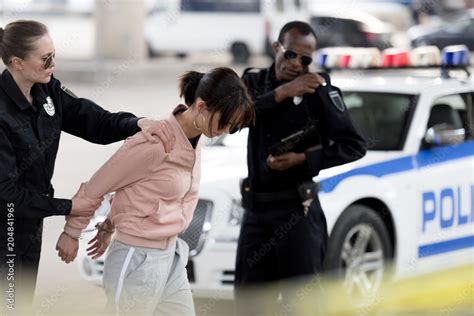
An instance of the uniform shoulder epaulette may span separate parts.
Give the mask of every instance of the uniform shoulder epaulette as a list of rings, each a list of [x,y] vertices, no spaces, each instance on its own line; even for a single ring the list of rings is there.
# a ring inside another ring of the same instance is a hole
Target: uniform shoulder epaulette
[[[261,71],[263,69],[259,68],[253,67],[249,67],[245,69],[243,73],[243,74],[252,73],[257,73]]]
[[[78,97],[70,90],[64,85],[61,85],[61,89],[67,94],[72,97],[77,99]]]

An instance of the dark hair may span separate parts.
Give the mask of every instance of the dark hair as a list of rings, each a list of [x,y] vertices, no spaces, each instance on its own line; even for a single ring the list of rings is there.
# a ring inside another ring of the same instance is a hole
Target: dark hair
[[[232,69],[225,67],[220,67],[213,69],[206,74],[194,71],[189,71],[181,76],[179,89],[180,93],[180,97],[184,97],[186,105],[191,106],[195,103],[195,100],[199,97],[206,103],[207,107],[211,114],[209,124],[210,126],[215,114],[220,113],[218,128],[222,129],[230,125],[231,130],[241,129],[254,123],[255,117],[255,113],[252,100],[248,92],[246,87],[239,77]]]
[[[317,37],[315,32],[311,26],[308,23],[300,21],[292,21],[285,24],[280,31],[278,38],[278,41],[283,44],[284,38],[286,33],[293,29],[296,29],[301,35],[306,36],[312,34],[317,41]]]
[[[35,49],[34,42],[39,38],[48,33],[47,27],[43,24],[39,22],[31,20],[18,20],[8,24],[4,29],[0,27],[0,54],[5,65],[7,65],[12,57],[16,56],[23,59]]]

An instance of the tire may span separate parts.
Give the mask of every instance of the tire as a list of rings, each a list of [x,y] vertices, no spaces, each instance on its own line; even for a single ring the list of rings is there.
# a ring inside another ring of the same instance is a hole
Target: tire
[[[150,44],[147,44],[147,52],[148,58],[152,58],[159,57],[159,54],[154,51]]]
[[[231,45],[231,52],[233,59],[233,63],[238,64],[247,64],[250,56],[250,53],[248,48],[246,44],[241,42],[238,42]]]
[[[325,261],[325,267],[326,271],[333,273],[338,277],[344,280],[343,284],[347,294],[353,298],[358,298],[366,296],[377,291],[381,284],[389,275],[386,264],[390,262],[393,257],[393,249],[388,230],[384,223],[374,210],[366,206],[360,205],[351,205],[343,214],[337,222],[329,240]]]

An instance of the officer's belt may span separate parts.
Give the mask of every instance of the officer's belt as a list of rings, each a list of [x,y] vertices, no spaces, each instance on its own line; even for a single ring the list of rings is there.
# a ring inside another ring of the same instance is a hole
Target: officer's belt
[[[259,203],[274,202],[301,199],[296,189],[292,190],[281,191],[269,192],[252,192],[252,197],[253,201]]]

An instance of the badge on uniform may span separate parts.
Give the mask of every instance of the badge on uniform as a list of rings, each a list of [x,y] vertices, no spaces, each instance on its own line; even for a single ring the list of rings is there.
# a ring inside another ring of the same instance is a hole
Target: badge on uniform
[[[337,90],[333,90],[328,93],[328,94],[333,104],[340,112],[344,112],[345,110],[345,105],[343,100],[341,96]]]
[[[46,99],[46,102],[43,106],[46,112],[49,116],[54,116],[55,114],[55,109],[54,104],[51,98],[51,97],[48,96]]]

